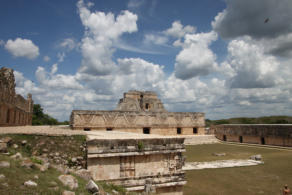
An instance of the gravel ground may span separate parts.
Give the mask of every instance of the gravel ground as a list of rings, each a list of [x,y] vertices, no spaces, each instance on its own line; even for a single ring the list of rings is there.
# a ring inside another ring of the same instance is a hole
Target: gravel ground
[[[94,139],[146,139],[161,138],[165,139],[174,138],[185,138],[188,140],[192,140],[192,142],[195,142],[204,139],[209,139],[209,135],[206,136],[202,135],[190,135],[170,136],[166,136],[151,134],[142,134],[125,132],[117,131],[89,131],[73,130],[72,131],[68,125],[63,125],[59,126],[24,126],[4,127],[0,127],[0,134],[25,134],[48,135],[54,136],[73,135],[87,135],[87,136],[89,140]]]

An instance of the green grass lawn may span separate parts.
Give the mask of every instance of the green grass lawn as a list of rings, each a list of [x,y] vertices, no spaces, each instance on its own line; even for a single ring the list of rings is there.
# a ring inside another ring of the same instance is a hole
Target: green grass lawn
[[[207,145],[187,146],[186,147],[187,152],[185,153],[187,162],[199,161],[197,162],[207,161],[233,159],[246,159],[250,156],[256,154],[261,154],[265,164],[256,166],[242,167],[198,170],[186,171],[186,177],[188,182],[184,189],[184,195],[202,194],[217,195],[223,194],[226,195],[230,195],[234,194],[239,195],[260,194],[269,195],[276,195],[281,193],[280,189],[286,184],[292,189],[292,150],[290,151],[266,148],[261,148],[244,146],[221,144],[205,144]],[[214,153],[226,153],[226,156],[219,157],[211,155]]]

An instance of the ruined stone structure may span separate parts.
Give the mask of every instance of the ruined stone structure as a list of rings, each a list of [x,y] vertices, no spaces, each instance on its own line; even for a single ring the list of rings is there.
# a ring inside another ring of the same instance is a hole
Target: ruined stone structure
[[[71,114],[70,123],[72,129],[87,130],[98,130],[119,131],[123,131],[148,134],[173,135],[181,135],[204,134],[205,130],[205,122],[204,113],[186,112],[167,112],[164,107],[163,104],[154,92],[129,91],[128,93],[124,93],[124,98],[119,101],[116,110],[110,111],[101,111],[79,110],[73,110]]]
[[[86,175],[81,173],[81,175],[90,177],[96,181],[103,181],[116,184],[123,185],[127,190],[137,192],[149,192],[145,194],[183,195],[183,187],[186,183],[185,173],[182,167],[184,163],[183,151],[185,153],[184,138],[176,136],[176,137],[140,134],[115,131],[73,131],[67,126],[18,126],[16,127],[0,127],[0,152],[6,150],[14,144],[22,145],[24,136],[22,136],[14,140],[10,140],[8,146],[6,140],[8,132],[10,137],[15,137],[10,135],[25,135],[27,142],[35,156],[46,158],[52,164],[57,164],[64,167],[69,166],[72,168],[81,167],[88,170]]]
[[[182,168],[184,161],[182,154],[185,150],[183,142],[184,142],[184,138],[176,138],[162,137],[147,135],[142,136],[135,134],[119,132],[114,136],[112,132],[108,132],[108,137],[102,137],[90,138],[87,142],[87,147],[88,151],[87,156],[87,169],[91,172],[92,178],[96,181],[105,181],[124,186],[128,191],[143,192],[172,195],[183,195],[183,187],[186,183],[184,172]],[[121,138],[115,139],[117,135]],[[112,139],[110,135],[114,137]]]
[[[33,103],[31,94],[28,94],[27,99],[28,100],[24,99],[21,95],[15,93],[15,81],[14,77],[13,70],[8,68],[2,67],[0,70],[0,126],[8,126],[27,125],[31,125],[32,121]]]
[[[292,124],[258,124],[254,125],[246,124],[237,124],[229,125],[217,125],[211,127],[214,131],[217,138],[223,141],[237,142],[244,143],[259,144],[268,145],[285,146],[292,147]]]

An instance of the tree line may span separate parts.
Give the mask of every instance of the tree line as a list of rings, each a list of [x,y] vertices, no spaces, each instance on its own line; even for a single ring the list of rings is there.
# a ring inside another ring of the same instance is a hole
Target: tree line
[[[43,109],[40,104],[35,104],[34,103],[33,108],[32,125],[68,125],[69,123],[69,121],[66,121],[60,122],[56,119],[43,112]]]

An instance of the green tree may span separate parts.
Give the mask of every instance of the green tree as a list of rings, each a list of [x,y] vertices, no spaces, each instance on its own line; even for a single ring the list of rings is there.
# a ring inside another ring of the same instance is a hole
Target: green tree
[[[33,109],[32,125],[55,125],[64,124],[62,123],[61,123],[56,119],[43,112],[43,109],[40,104],[34,104]]]

